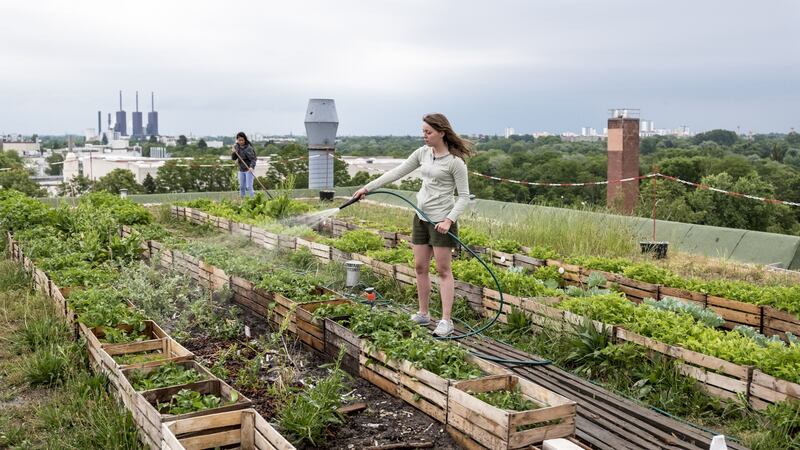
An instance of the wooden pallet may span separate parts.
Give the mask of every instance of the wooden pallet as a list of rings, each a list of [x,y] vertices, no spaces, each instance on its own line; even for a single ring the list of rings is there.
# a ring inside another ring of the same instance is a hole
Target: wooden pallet
[[[339,304],[352,303],[350,300],[342,299],[329,300],[299,304],[295,312],[296,316],[297,334],[300,341],[304,343],[306,347],[317,351],[321,353],[325,353],[325,323],[324,319],[314,319],[314,312],[319,308],[326,305],[334,306]]]
[[[184,385],[133,393],[132,403],[134,407],[133,414],[134,421],[144,432],[152,442],[162,442],[162,424],[177,420],[206,416],[213,414],[244,409],[251,407],[252,403],[249,399],[236,391],[224,382],[218,379],[212,379]],[[222,406],[185,414],[172,415],[159,412],[156,408],[155,404],[169,402],[173,395],[177,394],[181,389],[189,389],[199,392],[204,395],[212,394],[222,399]],[[237,401],[232,401],[235,396]]]
[[[576,403],[541,386],[515,375],[496,375],[482,378],[454,383],[449,390],[447,423],[482,444],[487,448],[501,450],[526,448],[531,445],[540,443],[545,440],[573,436],[575,428]],[[470,393],[511,390],[520,388],[522,397],[543,406],[538,409],[526,411],[513,411],[504,410],[488,404],[475,397]]]
[[[176,420],[162,424],[162,439],[161,450],[189,450],[235,446],[242,449],[269,450],[295,450],[294,446],[274,429],[258,412],[251,408],[208,415],[198,417]]]

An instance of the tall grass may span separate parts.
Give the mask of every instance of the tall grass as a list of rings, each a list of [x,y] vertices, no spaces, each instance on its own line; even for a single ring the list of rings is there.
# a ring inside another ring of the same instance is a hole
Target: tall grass
[[[611,215],[603,215],[550,208],[538,208],[522,213],[509,212],[505,217],[491,219],[475,216],[464,220],[465,225],[486,233],[494,239],[509,239],[514,240],[525,246],[542,246],[550,248],[565,256],[587,255],[613,257],[635,257],[638,253],[638,241],[633,226],[627,223],[624,218]]]
[[[37,412],[38,425],[43,431],[44,448],[85,449],[140,449],[144,447],[138,442],[135,426],[131,414],[122,408],[108,392],[106,388],[108,381],[104,376],[91,374],[83,370],[70,378],[64,387],[55,392],[53,398]]]
[[[516,241],[525,246],[541,246],[551,248],[563,256],[577,256],[582,255],[635,258],[639,252],[635,227],[624,217],[611,215],[594,214],[590,211],[580,211],[546,207],[526,208],[519,204],[512,208],[507,208],[491,217],[487,217],[474,210],[467,212],[459,221],[462,225],[484,233],[495,239],[508,239]],[[341,211],[338,217],[356,221],[362,221],[381,226],[388,230],[410,230],[413,214],[412,209],[360,203]]]
[[[71,340],[68,328],[55,314],[52,302],[42,295],[31,291],[30,280],[18,264],[0,258],[0,371],[0,397],[7,402],[0,410],[0,448],[95,449],[141,449],[131,415],[120,406],[107,390],[108,382],[105,377],[90,374],[85,367],[86,354],[81,345]]]

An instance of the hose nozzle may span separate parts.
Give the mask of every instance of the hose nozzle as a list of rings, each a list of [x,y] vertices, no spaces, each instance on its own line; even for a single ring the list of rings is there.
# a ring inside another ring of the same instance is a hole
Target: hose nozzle
[[[352,198],[343,204],[339,207],[339,210],[341,210],[359,201],[360,199],[357,197],[352,197]]]

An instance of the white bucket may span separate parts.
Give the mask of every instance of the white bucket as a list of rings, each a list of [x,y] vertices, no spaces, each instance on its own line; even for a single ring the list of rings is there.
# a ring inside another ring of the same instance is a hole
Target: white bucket
[[[346,287],[354,287],[359,284],[360,276],[360,269],[364,262],[353,260],[344,263],[346,270]]]

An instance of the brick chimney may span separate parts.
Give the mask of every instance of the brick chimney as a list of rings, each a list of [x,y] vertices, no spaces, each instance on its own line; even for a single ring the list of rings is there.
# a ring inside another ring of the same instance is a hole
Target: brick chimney
[[[611,110],[611,116],[608,120],[608,138],[607,142],[608,158],[607,175],[609,181],[617,180],[639,176],[639,163],[640,141],[639,135],[640,123],[639,117],[629,117],[633,115],[638,116],[638,110],[624,109]],[[628,214],[633,213],[639,199],[639,180],[621,183],[609,183],[607,187],[607,206],[620,212]]]

